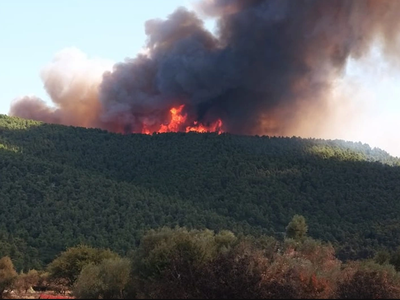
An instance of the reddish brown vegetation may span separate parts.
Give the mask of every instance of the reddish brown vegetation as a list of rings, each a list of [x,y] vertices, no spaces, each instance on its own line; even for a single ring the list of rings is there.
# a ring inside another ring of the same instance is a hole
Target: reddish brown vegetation
[[[38,299],[75,299],[75,297],[65,296],[60,295],[44,294],[40,294]]]

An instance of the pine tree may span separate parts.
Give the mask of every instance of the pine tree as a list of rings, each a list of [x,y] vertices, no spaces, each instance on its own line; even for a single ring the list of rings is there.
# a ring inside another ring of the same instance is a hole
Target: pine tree
[[[295,215],[292,219],[291,221],[286,228],[286,237],[297,241],[301,241],[305,239],[308,229],[308,227],[306,223],[306,218],[305,220],[304,216],[299,215]]]

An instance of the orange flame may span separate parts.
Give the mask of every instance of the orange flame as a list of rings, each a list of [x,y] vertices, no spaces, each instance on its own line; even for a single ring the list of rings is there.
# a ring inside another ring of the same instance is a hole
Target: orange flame
[[[162,124],[158,130],[156,131],[157,133],[176,132],[182,131],[187,132],[197,132],[201,133],[210,132],[218,132],[218,134],[222,134],[222,122],[219,118],[216,122],[206,125],[202,124],[196,121],[191,125],[184,127],[187,119],[187,114],[183,115],[182,112],[184,105],[170,109],[171,119],[168,124]],[[144,126],[142,133],[147,134],[151,134],[150,130]]]
[[[160,133],[171,132],[175,132],[179,131],[181,126],[186,122],[186,115],[182,115],[181,113],[184,107],[184,105],[182,105],[177,108],[173,108],[170,110],[171,116],[171,120],[169,124],[167,125],[161,125],[160,129],[157,131]]]
[[[194,126],[187,126],[186,128],[186,132],[188,132],[193,131],[202,133],[207,132],[217,132],[220,134],[223,132],[221,128],[222,128],[222,122],[219,118],[216,122],[208,126],[207,126],[200,124],[199,125],[197,121],[194,122]]]

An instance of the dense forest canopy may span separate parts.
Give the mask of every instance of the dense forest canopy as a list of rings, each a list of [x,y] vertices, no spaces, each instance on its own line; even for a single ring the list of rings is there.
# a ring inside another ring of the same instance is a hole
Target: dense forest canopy
[[[382,248],[394,249],[400,245],[400,184],[400,160],[379,149],[372,149],[366,144],[340,141],[262,136],[242,136],[229,134],[171,133],[147,135],[137,134],[125,135],[109,133],[101,130],[53,125],[0,115],[0,257],[9,255],[18,269],[40,268],[54,259],[55,255],[69,247],[82,243],[97,247],[109,248],[123,255],[138,245],[140,239],[148,229],[166,226],[185,226],[189,228],[219,230],[229,229],[238,234],[283,236],[288,223],[295,214],[302,214],[310,225],[309,236],[333,243],[340,259],[367,258]]]

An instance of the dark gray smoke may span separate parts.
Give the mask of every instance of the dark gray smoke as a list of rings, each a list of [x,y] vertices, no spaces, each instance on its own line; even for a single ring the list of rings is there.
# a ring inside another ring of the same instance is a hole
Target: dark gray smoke
[[[202,15],[218,18],[216,37],[204,28],[202,20],[194,13],[180,7],[165,20],[150,20],[145,23],[147,37],[147,53],[117,64],[112,72],[105,73],[99,92],[100,110],[92,124],[114,131],[142,132],[144,127],[156,131],[170,120],[169,109],[183,104],[187,118],[184,126],[191,126],[195,121],[208,125],[221,118],[224,131],[245,134],[289,134],[298,124],[323,118],[324,114],[328,113],[325,101],[334,79],[341,75],[348,57],[358,58],[364,55],[374,42],[380,42],[387,58],[394,58],[399,49],[400,1],[394,0],[216,0],[199,2],[198,7]],[[313,113],[305,121],[304,108],[312,108]],[[16,103],[23,109],[27,101]]]

